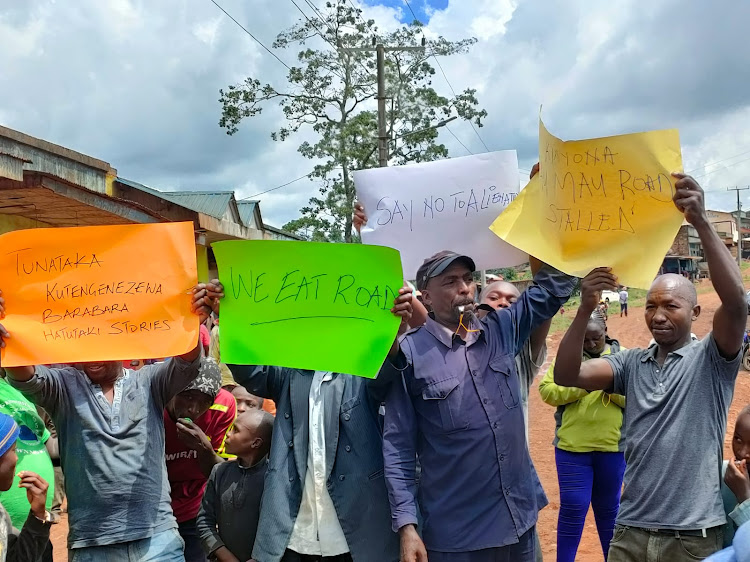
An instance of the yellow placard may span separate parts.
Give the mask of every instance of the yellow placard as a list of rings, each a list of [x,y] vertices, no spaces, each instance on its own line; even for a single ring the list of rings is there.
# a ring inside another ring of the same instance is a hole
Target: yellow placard
[[[540,171],[490,227],[495,234],[512,245],[569,274],[582,277],[596,267],[611,267],[622,285],[641,288],[649,288],[681,225],[683,217],[672,201],[675,180],[670,173],[683,170],[678,130],[671,129],[576,141],[562,141],[549,133],[540,119],[539,134]]]
[[[0,289],[5,300],[6,318],[0,321],[11,335],[2,351],[1,366],[8,367],[40,364],[160,358],[183,354],[195,347],[198,337],[198,317],[191,312],[191,290],[197,281],[193,223],[185,222],[141,225],[102,226],[27,230],[11,232],[0,236],[0,269],[3,273]]]

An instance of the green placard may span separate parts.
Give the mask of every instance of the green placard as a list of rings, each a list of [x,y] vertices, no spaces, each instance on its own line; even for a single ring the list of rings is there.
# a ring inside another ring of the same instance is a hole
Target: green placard
[[[282,241],[222,241],[212,245],[225,295],[220,310],[222,363],[268,365],[345,373],[371,378],[376,376],[396,336],[399,320],[390,311],[404,281],[399,252],[391,248],[367,245]]]

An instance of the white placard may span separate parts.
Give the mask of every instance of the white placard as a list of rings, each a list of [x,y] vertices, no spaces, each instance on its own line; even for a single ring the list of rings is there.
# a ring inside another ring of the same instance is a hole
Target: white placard
[[[407,279],[415,279],[418,268],[426,258],[442,250],[451,250],[472,257],[478,270],[516,265],[528,261],[527,254],[501,240],[488,228],[496,218],[519,193],[518,163],[515,149],[404,166],[369,169],[354,172],[354,180],[359,202],[364,205],[369,220],[361,234],[364,243],[393,247],[401,252],[404,274]]]

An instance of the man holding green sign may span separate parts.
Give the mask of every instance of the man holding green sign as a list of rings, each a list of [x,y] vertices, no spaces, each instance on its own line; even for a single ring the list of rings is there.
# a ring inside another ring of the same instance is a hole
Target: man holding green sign
[[[390,528],[390,512],[383,474],[382,438],[378,412],[390,380],[375,377],[388,351],[397,348],[395,337],[406,330],[411,313],[411,289],[400,288],[402,276],[398,252],[386,248],[328,244],[244,241],[216,244],[215,250],[223,284],[217,279],[206,286],[216,314],[221,300],[222,352],[237,382],[255,395],[275,400],[277,407],[268,471],[253,555],[258,562],[398,562],[399,538]],[[258,366],[263,363],[283,366]]]

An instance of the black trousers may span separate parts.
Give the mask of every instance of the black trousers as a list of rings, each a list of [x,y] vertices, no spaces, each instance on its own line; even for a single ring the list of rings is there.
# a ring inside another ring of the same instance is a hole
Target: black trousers
[[[324,557],[317,555],[311,555],[299,554],[293,551],[287,549],[282,557],[281,562],[353,562],[351,555],[348,553],[330,557]]]
[[[178,531],[185,543],[184,552],[186,562],[207,562],[206,556],[203,550],[197,528],[197,519],[192,519],[178,524]]]

